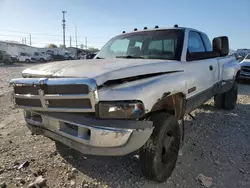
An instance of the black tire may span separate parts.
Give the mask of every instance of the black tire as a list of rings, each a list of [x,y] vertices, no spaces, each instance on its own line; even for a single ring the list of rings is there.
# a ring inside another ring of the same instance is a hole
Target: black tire
[[[227,92],[225,92],[224,104],[224,108],[227,110],[233,110],[235,107],[237,102],[238,90],[238,85],[236,81],[233,85],[233,87]]]
[[[40,61],[41,63],[45,62],[45,59],[41,58]]]
[[[144,146],[139,150],[141,170],[143,174],[147,179],[159,182],[164,182],[172,173],[175,167],[178,156],[179,149],[180,147],[181,137],[179,125],[176,117],[172,115],[162,112],[152,115],[150,119],[153,123],[155,128],[151,136]]]
[[[232,87],[229,91],[219,94],[215,95],[214,98],[215,107],[220,109],[233,110],[235,108],[237,100],[238,90],[238,83],[235,81]]]
[[[30,63],[30,60],[28,59],[25,60],[26,63]]]
[[[214,103],[215,107],[219,109],[223,109],[224,107],[225,96],[223,92],[222,94],[218,94],[214,96]]]
[[[238,71],[236,75],[236,82],[240,83],[241,82],[240,75],[240,71]]]

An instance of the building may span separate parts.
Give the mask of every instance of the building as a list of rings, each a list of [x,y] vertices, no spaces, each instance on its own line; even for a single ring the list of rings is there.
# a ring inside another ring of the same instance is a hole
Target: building
[[[13,56],[17,56],[22,52],[32,55],[37,51],[37,48],[36,47],[28,46],[24,44],[19,43],[14,41],[0,41],[0,50],[5,51],[9,54]]]
[[[30,55],[31,56],[33,56],[35,52],[40,52],[47,53],[55,55],[64,55],[66,52],[72,54],[73,57],[75,58],[79,56],[80,54],[83,55],[88,54],[90,53],[86,50],[81,49],[73,47],[65,48],[67,49],[61,48],[41,48],[30,46],[13,41],[0,41],[0,50],[5,51],[12,56],[19,56],[21,52],[22,53],[26,53]]]

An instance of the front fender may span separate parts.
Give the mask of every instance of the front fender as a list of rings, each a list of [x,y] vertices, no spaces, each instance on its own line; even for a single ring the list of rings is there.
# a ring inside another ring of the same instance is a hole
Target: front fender
[[[231,59],[226,63],[223,65],[222,70],[222,80],[230,80],[236,78],[237,73],[240,69],[241,67],[239,63],[234,59],[233,58]]]
[[[155,103],[165,95],[166,93],[170,95],[176,93],[180,93],[180,92],[185,94],[186,88],[185,79],[182,77],[184,76],[183,72],[179,72],[175,73],[167,74],[162,75],[134,81],[118,85],[111,87],[102,88],[99,92],[99,101],[109,101],[132,100],[139,100],[143,102],[145,107],[146,111],[150,111]]]

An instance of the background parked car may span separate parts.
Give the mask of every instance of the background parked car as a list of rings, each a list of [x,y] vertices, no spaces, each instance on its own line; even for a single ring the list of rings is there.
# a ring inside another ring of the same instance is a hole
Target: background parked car
[[[75,59],[74,55],[72,53],[68,52],[64,52],[64,56],[65,60],[71,60]]]
[[[91,54],[87,54],[86,59],[93,59],[96,55],[96,53],[89,53]]]
[[[45,52],[41,52],[41,53],[44,57],[46,60],[47,61],[52,61],[53,60],[52,55],[48,54],[50,53]]]
[[[14,55],[11,55],[11,59],[12,63],[17,63],[18,61],[18,56]]]
[[[18,57],[18,61],[21,62],[26,62],[27,63],[34,62],[32,59],[32,58],[29,54],[25,53],[20,53],[20,55]]]
[[[1,51],[0,49],[0,63],[9,64],[13,64],[14,63],[12,59],[11,55],[10,55],[5,51]]]
[[[96,55],[96,53],[89,53],[83,54],[84,53],[80,54],[79,53],[78,59],[93,59]]]
[[[54,51],[50,50],[47,50],[46,53],[52,56],[54,55]]]
[[[47,57],[42,54],[43,53],[35,52],[33,56],[32,55],[32,60],[35,61],[42,62],[46,62],[47,61]]]
[[[53,62],[54,61],[61,61],[65,60],[65,57],[63,55],[55,54],[56,55],[52,55]]]

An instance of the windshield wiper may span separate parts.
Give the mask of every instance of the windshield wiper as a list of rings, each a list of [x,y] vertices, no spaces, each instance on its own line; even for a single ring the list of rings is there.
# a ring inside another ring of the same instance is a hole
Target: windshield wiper
[[[120,58],[133,59],[146,59],[144,57],[140,56],[134,56],[128,55],[126,56],[116,56],[116,58]]]

